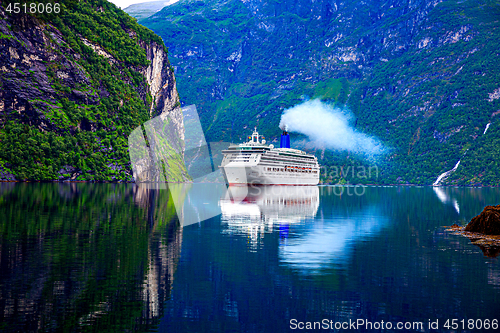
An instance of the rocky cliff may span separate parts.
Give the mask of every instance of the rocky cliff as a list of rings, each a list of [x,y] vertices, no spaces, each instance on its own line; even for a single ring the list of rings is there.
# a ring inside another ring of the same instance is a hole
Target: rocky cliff
[[[0,180],[69,180],[132,181],[132,170],[128,153],[127,138],[134,129],[155,116],[168,114],[173,121],[179,138],[183,138],[182,114],[173,72],[162,40],[112,4],[103,0],[63,1],[60,13],[51,15],[17,14],[9,13],[5,2],[0,7],[0,140]]]
[[[440,174],[452,168],[461,159],[459,168],[446,180],[447,184],[472,185],[500,185],[499,159],[500,129],[497,123],[500,106],[498,90],[500,86],[500,67],[498,63],[500,32],[500,7],[497,1],[487,0],[443,1],[436,0],[388,1],[301,0],[272,2],[257,0],[213,0],[209,1],[180,1],[140,22],[162,36],[172,55],[171,61],[176,70],[179,90],[186,104],[196,104],[209,140],[220,139],[238,141],[246,136],[245,127],[257,125],[267,138],[275,139],[282,111],[309,98],[319,98],[339,106],[348,106],[354,114],[356,129],[378,137],[391,149],[389,154],[376,162],[381,172],[367,183],[412,184],[432,184]],[[342,151],[317,151],[322,164],[332,166],[355,165],[363,159]],[[352,177],[344,180],[357,183],[364,180]],[[337,183],[340,179],[334,177],[323,181]],[[483,135],[486,125],[490,124],[487,133]]]

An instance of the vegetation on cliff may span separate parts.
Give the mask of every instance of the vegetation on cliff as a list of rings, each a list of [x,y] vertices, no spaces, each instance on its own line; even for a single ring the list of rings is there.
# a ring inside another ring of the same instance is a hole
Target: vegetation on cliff
[[[165,52],[165,67],[170,68],[166,55],[167,51],[160,37],[141,25],[114,5],[104,0],[58,1],[61,5],[60,13],[15,14],[6,10],[10,1],[2,1],[0,9],[0,102],[0,178],[16,180],[90,180],[95,181],[132,180],[132,170],[129,159],[127,137],[137,127],[158,113],[155,108],[150,112],[154,97],[147,81],[146,72],[151,62],[147,49],[155,47]],[[174,82],[173,74],[168,69],[169,81]],[[175,89],[175,85],[171,85],[169,89]]]

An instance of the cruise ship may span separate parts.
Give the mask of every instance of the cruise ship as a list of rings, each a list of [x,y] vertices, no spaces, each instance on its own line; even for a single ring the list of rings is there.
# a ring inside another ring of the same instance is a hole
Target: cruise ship
[[[286,129],[281,136],[280,148],[275,148],[273,144],[267,145],[265,139],[258,134],[256,127],[248,142],[240,144],[231,144],[227,149],[222,151],[224,156],[219,168],[221,169],[226,182],[230,185],[246,184],[259,185],[317,185],[319,181],[320,167],[316,157],[303,151],[290,148],[290,138]]]

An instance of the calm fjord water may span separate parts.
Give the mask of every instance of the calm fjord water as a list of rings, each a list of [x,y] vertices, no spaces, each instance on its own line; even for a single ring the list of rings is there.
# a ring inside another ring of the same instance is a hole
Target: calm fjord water
[[[423,332],[450,331],[442,326],[447,319],[500,319],[500,259],[485,256],[481,249],[465,238],[445,232],[443,226],[466,223],[487,205],[500,203],[500,188],[369,187],[365,188],[309,187],[305,191],[300,187],[263,187],[246,192],[240,188],[231,188],[228,196],[216,201],[222,214],[205,221],[179,228],[175,207],[167,190],[149,190],[130,184],[25,184],[1,183],[0,188],[0,332],[61,331],[256,332],[278,332],[291,330],[291,319],[297,322],[364,320],[374,322],[423,322]],[[428,321],[439,321],[439,330],[428,329]],[[360,328],[355,331],[386,331]],[[196,202],[188,194],[185,202]],[[233,198],[247,196],[241,201]]]

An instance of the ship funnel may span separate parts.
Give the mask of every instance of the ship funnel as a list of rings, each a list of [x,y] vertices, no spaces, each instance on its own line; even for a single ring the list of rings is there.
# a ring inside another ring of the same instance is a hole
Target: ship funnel
[[[281,136],[281,140],[280,145],[281,148],[290,148],[290,137],[287,131],[285,130],[284,130]]]

